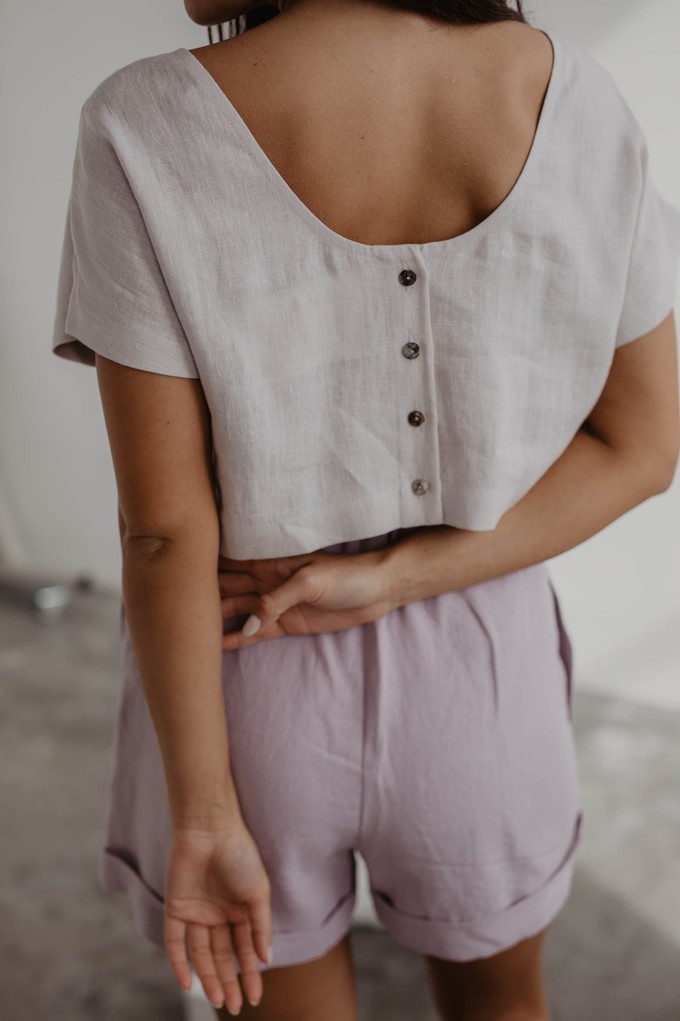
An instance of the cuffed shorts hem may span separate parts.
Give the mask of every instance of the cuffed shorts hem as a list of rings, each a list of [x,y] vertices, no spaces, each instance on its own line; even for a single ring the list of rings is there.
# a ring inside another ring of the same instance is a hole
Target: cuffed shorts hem
[[[101,849],[98,865],[98,878],[100,887],[103,891],[124,893],[128,896],[135,925],[139,932],[149,940],[162,948],[165,948],[164,933],[164,901],[145,881],[140,874],[131,864],[108,849]]]
[[[164,900],[145,881],[135,867],[110,850],[104,848],[99,856],[98,875],[100,886],[105,892],[121,892],[127,895],[131,905],[134,923],[139,932],[150,941],[164,949]],[[272,967],[305,963],[322,956],[346,935],[351,926],[356,894],[353,889],[341,899],[321,925],[312,929],[294,932],[274,932],[272,946]],[[240,974],[238,960],[234,957],[235,971]],[[266,965],[262,964],[262,970],[266,970]]]
[[[560,865],[541,887],[512,904],[503,912],[477,919],[453,921],[427,918],[399,910],[372,894],[377,915],[397,942],[420,953],[454,961],[465,961],[492,956],[541,931],[555,918],[569,897],[575,866],[576,852],[581,840],[582,813],[579,813],[571,844]]]

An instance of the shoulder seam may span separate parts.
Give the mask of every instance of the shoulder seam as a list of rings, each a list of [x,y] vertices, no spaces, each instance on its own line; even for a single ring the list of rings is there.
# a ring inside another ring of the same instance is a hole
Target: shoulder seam
[[[81,113],[86,112],[90,114],[99,113],[99,105],[104,109],[114,110],[116,101],[131,79],[135,85],[135,91],[139,88],[141,76],[146,75],[153,69],[155,62],[167,54],[161,53],[138,58],[112,71],[98,83],[86,97],[81,106]]]

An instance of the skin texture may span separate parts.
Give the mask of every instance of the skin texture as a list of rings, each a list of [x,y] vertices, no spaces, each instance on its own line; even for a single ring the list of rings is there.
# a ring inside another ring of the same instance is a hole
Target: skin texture
[[[260,1005],[254,1008],[245,1001],[239,1016],[245,1020],[249,1018],[267,1021],[358,1021],[358,1004],[354,973],[354,962],[351,933],[349,933],[322,957],[301,964],[277,968],[276,964],[262,973],[264,992]],[[224,1021],[232,1015],[225,1009],[215,1011],[216,1017]]]
[[[188,934],[191,960],[209,998],[267,1021],[339,1021],[356,1017],[349,939],[313,963],[260,971],[272,932],[267,875],[242,820],[228,765],[228,737],[220,686],[223,649],[290,634],[338,630],[380,616],[403,602],[467,585],[542,560],[578,544],[636,505],[671,485],[680,443],[675,326],[672,316],[651,333],[617,351],[599,403],[562,457],[491,534],[444,528],[425,529],[383,554],[350,558],[316,554],[265,561],[236,561],[220,557],[218,526],[210,470],[210,418],[199,381],[143,372],[97,356],[97,375],[118,489],[126,614],[147,700],[162,750],[174,829],[166,886],[166,946],[178,984],[190,978],[182,937]],[[314,214],[339,234],[367,244],[438,241],[470,229],[492,212],[515,184],[531,144],[551,67],[551,46],[541,32],[517,23],[445,30],[411,11],[392,11],[366,0],[294,0],[284,12],[243,36],[192,51],[221,84],[282,176]],[[541,933],[484,961],[462,963],[426,958],[428,978],[441,1018],[547,1021],[540,965]],[[260,615],[264,623],[254,638],[222,634],[222,618],[242,612]],[[197,0],[184,6],[198,24],[214,23],[247,11]],[[230,965],[233,950],[245,972],[240,984]],[[263,1002],[252,1008],[242,994]]]
[[[541,970],[541,956],[545,931],[540,931],[499,954],[469,962],[451,962],[428,955],[424,957],[426,981],[441,1021],[551,1021]],[[239,1015],[245,1021],[358,1021],[356,986],[354,976],[354,961],[351,931],[323,956],[307,963],[277,969],[275,966],[263,973],[264,993],[261,1004],[255,1009],[246,1002]],[[216,1017],[222,1021],[231,1016],[226,1009],[215,1010]]]

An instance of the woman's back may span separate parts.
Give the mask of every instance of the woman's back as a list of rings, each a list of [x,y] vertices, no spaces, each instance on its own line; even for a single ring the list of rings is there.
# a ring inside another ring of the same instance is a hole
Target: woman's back
[[[530,151],[553,66],[553,48],[547,34],[525,23],[506,21],[473,26],[433,25],[413,12],[353,4],[351,12],[333,4],[306,12],[299,0],[295,8],[242,35],[191,51],[222,88],[279,174],[314,215],[335,232],[363,244],[423,243],[454,237],[473,228],[497,208],[512,189]]]
[[[561,454],[602,393],[615,350],[661,322],[673,304],[680,212],[663,200],[650,177],[644,133],[607,71],[560,35],[510,23],[440,30],[406,12],[357,6],[356,18],[320,8],[295,22],[301,3],[244,35],[193,51],[184,48],[139,59],[111,73],[82,104],[52,346],[60,356],[95,365],[94,352],[146,371],[199,378],[211,416],[223,557],[284,557],[395,529],[441,524],[476,531],[490,530]]]

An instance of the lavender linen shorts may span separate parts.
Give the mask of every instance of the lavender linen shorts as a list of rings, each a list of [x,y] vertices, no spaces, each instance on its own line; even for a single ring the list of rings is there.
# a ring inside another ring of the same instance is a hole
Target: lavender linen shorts
[[[223,685],[233,773],[245,822],[254,837],[272,885],[273,967],[304,962],[322,956],[349,931],[355,898],[355,850],[366,862],[375,910],[396,941],[418,952],[461,961],[493,955],[548,926],[567,899],[583,827],[571,711],[572,651],[546,565],[541,563],[476,585],[408,604],[374,622],[340,632],[308,636],[286,636],[223,654]],[[123,686],[115,733],[106,836],[98,863],[101,889],[127,893],[139,932],[163,948],[164,872],[171,827],[161,756],[121,609],[124,656]],[[383,548],[414,529],[398,529],[387,534],[325,547],[328,552],[355,553]],[[224,632],[240,628],[246,616],[225,620]]]

